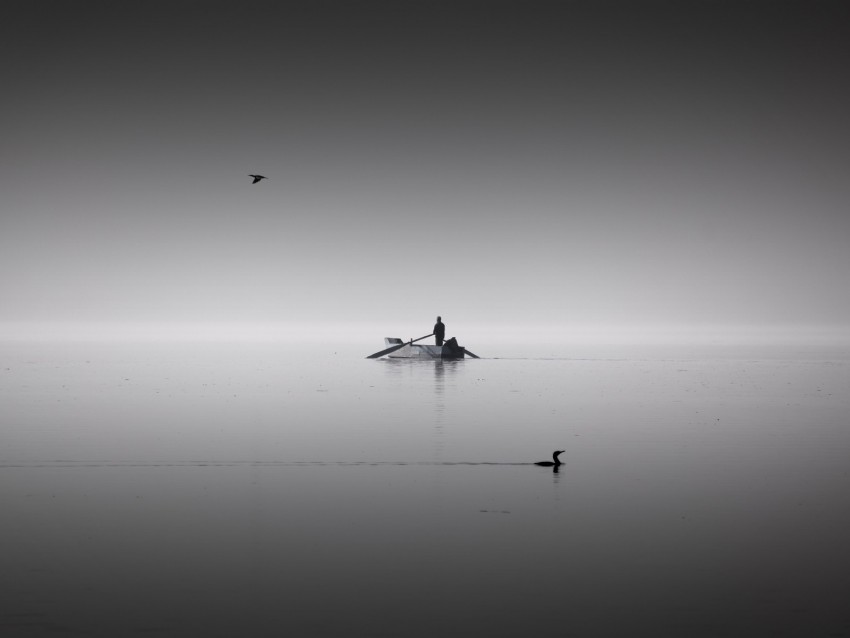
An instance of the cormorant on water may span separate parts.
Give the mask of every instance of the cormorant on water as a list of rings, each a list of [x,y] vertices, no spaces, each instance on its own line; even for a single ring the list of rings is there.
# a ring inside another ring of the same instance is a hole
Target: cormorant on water
[[[559,451],[554,451],[552,457],[553,455],[553,461],[546,461],[536,462],[533,464],[540,466],[545,466],[549,467],[554,466],[556,467],[562,465],[562,462],[558,459],[559,455],[563,453],[564,449]]]
[[[260,175],[255,175],[251,174],[250,177],[254,178],[252,184],[257,184],[260,180],[264,179],[268,179],[264,176]]]

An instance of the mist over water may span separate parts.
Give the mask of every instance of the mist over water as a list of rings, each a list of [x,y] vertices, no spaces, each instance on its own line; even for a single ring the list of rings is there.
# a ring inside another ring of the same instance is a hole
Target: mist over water
[[[289,340],[113,338],[2,340],[0,494],[4,509],[3,564],[4,636],[38,636],[65,630],[90,635],[281,635],[340,636],[520,635],[537,624],[567,635],[774,636],[832,635],[850,630],[846,605],[847,472],[850,346],[808,339],[682,343],[678,341],[560,344],[460,340],[484,359],[436,362],[362,358],[383,346],[381,338],[295,345]],[[559,471],[531,464],[565,449]]]

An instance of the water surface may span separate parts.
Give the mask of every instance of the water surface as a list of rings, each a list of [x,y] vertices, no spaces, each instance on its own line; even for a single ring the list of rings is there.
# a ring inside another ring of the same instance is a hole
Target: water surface
[[[530,630],[565,636],[849,636],[850,555],[846,543],[850,513],[849,357],[846,348],[778,347],[591,346],[554,352],[543,347],[504,348],[492,358],[451,362],[364,360],[370,349],[348,344],[89,342],[4,342],[0,348],[0,497],[4,513],[0,628],[4,636],[79,635],[340,636],[526,635]],[[566,449],[560,471],[533,466],[556,449]]]

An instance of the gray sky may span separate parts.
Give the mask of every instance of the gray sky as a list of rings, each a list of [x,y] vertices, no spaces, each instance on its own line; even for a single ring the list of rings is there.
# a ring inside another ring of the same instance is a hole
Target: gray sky
[[[77,3],[32,1],[6,8],[0,35],[0,140],[0,321],[383,321],[429,325],[436,313],[450,319],[517,322],[850,323],[850,182],[849,178],[850,46],[841,2],[313,2],[289,3],[213,2]],[[248,173],[265,174],[269,179],[253,186]]]

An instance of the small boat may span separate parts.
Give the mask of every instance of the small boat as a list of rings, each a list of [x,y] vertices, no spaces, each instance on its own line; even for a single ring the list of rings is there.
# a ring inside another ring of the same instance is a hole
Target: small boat
[[[385,355],[389,358],[422,359],[452,359],[465,358],[466,349],[458,345],[457,341],[454,337],[445,341],[442,346],[434,345],[424,345],[411,342],[405,342],[398,338],[384,338],[386,348],[400,346],[399,348]]]

